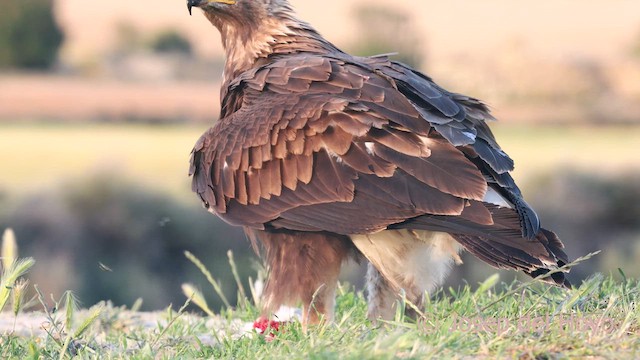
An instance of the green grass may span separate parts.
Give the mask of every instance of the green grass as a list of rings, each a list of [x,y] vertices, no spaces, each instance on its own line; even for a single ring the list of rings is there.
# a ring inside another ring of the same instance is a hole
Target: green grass
[[[409,304],[419,315],[417,320],[405,317],[403,311],[397,311],[395,320],[374,324],[366,319],[366,302],[362,293],[343,283],[338,289],[335,321],[312,326],[305,330],[299,322],[289,322],[263,336],[250,330],[250,324],[261,314],[242,287],[238,293],[244,295],[237,307],[226,306],[220,314],[213,314],[198,294],[191,292],[185,304],[176,312],[169,306],[165,312],[139,313],[140,300],[129,309],[102,302],[86,310],[78,310],[78,302],[71,292],[66,292],[60,300],[48,299],[34,286],[41,311],[25,313],[18,310],[0,315],[0,325],[13,317],[13,329],[0,332],[0,359],[173,359],[218,358],[241,359],[283,358],[290,359],[327,359],[464,358],[468,357],[537,359],[587,357],[616,358],[632,357],[640,348],[640,312],[636,305],[640,297],[640,282],[628,279],[621,270],[622,282],[598,274],[571,291],[536,282],[500,284],[498,275],[491,276],[473,290],[468,285],[460,289],[449,288],[430,297],[421,309]],[[193,254],[185,254],[206,276],[219,296],[224,296],[216,285],[216,280]],[[210,316],[202,316],[186,310],[192,301],[208,312]],[[231,253],[229,259],[232,272],[237,270]],[[576,261],[573,265],[588,259],[590,255]],[[12,293],[15,289],[2,283]]]
[[[485,358],[514,358],[533,359],[585,357],[608,358],[632,358],[640,349],[639,313],[636,304],[639,299],[639,283],[635,280],[615,281],[609,277],[597,276],[576,289],[568,291],[539,284],[523,285],[514,283],[497,292],[493,290],[496,278],[491,278],[475,292],[468,287],[457,290],[449,289],[434,296],[424,309],[425,317],[417,322],[402,319],[376,326],[365,320],[366,305],[362,294],[344,285],[338,291],[336,322],[311,328],[305,332],[298,323],[287,324],[273,339],[259,335],[240,335],[238,329],[243,321],[253,321],[259,313],[253,306],[227,311],[213,317],[201,317],[193,314],[173,312],[143,314],[101,303],[90,310],[77,312],[75,322],[82,323],[98,309],[99,316],[78,336],[64,336],[72,331],[52,331],[51,335],[35,337],[0,334],[0,359],[46,358],[70,358],[72,353],[81,358],[120,358],[143,359],[204,358],[363,359],[420,358],[462,358],[470,356]],[[60,309],[59,314],[41,314],[43,323],[65,323],[69,313]]]

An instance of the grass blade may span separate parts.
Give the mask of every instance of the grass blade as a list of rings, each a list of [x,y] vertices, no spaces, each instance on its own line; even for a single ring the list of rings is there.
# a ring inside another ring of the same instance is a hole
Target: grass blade
[[[500,279],[500,274],[496,273],[487,278],[484,282],[482,282],[475,292],[474,295],[476,298],[482,295],[486,292],[492,288],[498,283]]]
[[[208,270],[200,260],[194,255],[188,251],[185,251],[185,255],[191,262],[195,264],[198,268],[205,276],[214,289],[214,290],[221,299],[223,303],[227,308],[231,308],[230,304],[223,292],[219,282],[216,281]]]
[[[243,308],[246,308],[248,304],[247,305],[248,299],[244,287],[240,279],[236,264],[234,258],[233,253],[230,249],[227,253],[233,276],[236,282],[238,289],[238,304],[242,303]]]
[[[0,255],[2,259],[2,270],[6,271],[11,268],[11,267],[18,257],[18,253],[17,242],[13,230],[9,228],[4,231],[2,238],[2,249]]]
[[[104,308],[104,305],[100,305],[95,308],[92,311],[88,318],[84,320],[78,328],[74,333],[74,338],[78,338],[83,335],[86,330],[92,325],[101,314]]]
[[[12,290],[16,283],[17,279],[29,271],[31,267],[35,264],[35,260],[32,258],[26,258],[15,261],[10,268],[6,269],[0,279],[0,311],[3,310],[10,296]]]
[[[201,309],[209,316],[215,316],[214,312],[210,309],[204,297],[200,291],[196,287],[188,283],[184,283],[186,284],[182,284],[182,289],[185,296],[190,299]]]
[[[71,291],[65,291],[65,328],[68,332],[72,328],[73,324],[74,315],[77,308],[77,301],[75,297]]]
[[[24,297],[29,281],[24,279],[19,279],[16,283],[13,288],[12,294],[12,298],[13,312],[16,317],[22,308],[24,301]]]

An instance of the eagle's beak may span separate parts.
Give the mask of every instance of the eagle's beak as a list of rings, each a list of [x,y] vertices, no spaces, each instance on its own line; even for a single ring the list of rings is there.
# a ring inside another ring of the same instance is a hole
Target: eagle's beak
[[[190,15],[192,15],[192,7],[196,6],[196,7],[203,1],[199,0],[187,0],[187,8],[188,10]]]
[[[187,6],[190,16],[192,13],[192,7],[198,7],[204,4],[213,3],[218,3],[230,5],[234,5],[236,2],[236,0],[187,0]]]

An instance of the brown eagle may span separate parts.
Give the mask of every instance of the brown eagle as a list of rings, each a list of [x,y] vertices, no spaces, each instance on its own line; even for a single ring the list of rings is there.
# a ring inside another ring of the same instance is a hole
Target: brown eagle
[[[535,277],[563,266],[569,261],[556,234],[540,227],[539,220],[510,175],[515,162],[500,148],[486,122],[493,119],[487,107],[477,99],[445,90],[423,73],[383,56],[360,57],[347,54],[322,37],[311,25],[298,19],[287,0],[187,0],[188,9],[199,7],[221,34],[226,57],[221,96],[221,119],[198,140],[192,152],[190,173],[193,177],[193,188],[210,211],[232,225],[243,226],[255,249],[260,245],[269,274],[263,295],[265,316],[283,305],[303,302],[303,324],[332,318],[337,280],[343,260],[364,255],[368,262],[367,283],[370,318],[392,318],[399,294],[404,293],[407,300],[419,305],[426,293],[440,285],[453,262],[460,262],[459,251],[464,248],[494,267],[516,269]],[[562,272],[555,272],[546,280],[569,287]]]

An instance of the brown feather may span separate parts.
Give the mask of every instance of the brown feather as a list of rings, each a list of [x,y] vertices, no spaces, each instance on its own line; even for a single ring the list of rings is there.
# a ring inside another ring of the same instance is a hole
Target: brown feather
[[[271,199],[272,190],[271,179],[272,179],[271,172],[272,162],[266,162],[258,172],[260,187],[261,197],[265,199]]]
[[[252,147],[249,149],[250,161],[249,160],[250,166],[254,169],[261,169],[263,165],[263,160],[264,162],[262,151],[262,147],[256,146],[257,147]]]
[[[385,146],[375,145],[375,153],[384,159],[396,165],[426,184],[446,193],[464,198],[482,201],[487,189],[486,181],[481,172],[456,149],[453,146],[433,140],[427,145],[431,152],[431,156],[422,158],[408,156]]]
[[[248,198],[248,203],[253,205],[257,205],[259,203],[262,191],[261,188],[259,172],[255,171],[251,171],[246,174],[246,183]]]
[[[284,159],[287,155],[287,143],[286,138],[283,133],[278,136],[278,137],[276,142],[272,149],[272,156],[276,159]]]
[[[341,156],[341,159],[352,168],[363,174],[374,174],[381,177],[389,177],[394,174],[396,167],[395,165],[367,152],[364,144],[360,143],[353,143],[348,152]]]
[[[335,162],[324,150],[316,153],[314,160],[314,175],[312,181],[316,181],[324,186],[327,193],[333,196],[336,201],[351,201],[354,195],[355,187],[352,180],[356,177],[355,172],[350,169]]]
[[[242,172],[247,172],[249,168],[250,165],[249,160],[249,150],[247,149],[242,149],[240,152],[241,155],[240,158],[241,159],[238,168],[238,170]]]
[[[282,174],[282,182],[285,187],[292,190],[296,190],[298,180],[297,167],[297,161],[295,156],[289,156],[283,159],[281,168]]]
[[[466,204],[464,209],[460,217],[471,222],[483,225],[493,225],[494,223],[493,218],[491,213],[483,203],[478,201],[471,200]]]
[[[398,152],[414,157],[427,157],[431,155],[431,151],[417,135],[409,132],[401,131],[389,128],[385,129],[372,129],[368,134],[370,138],[381,144]]]
[[[282,191],[281,170],[281,160],[275,159],[270,162],[270,182],[271,186],[270,193],[275,196],[280,196]]]
[[[370,127],[381,129],[385,126],[389,124],[389,120],[383,117],[378,116],[377,117],[375,113],[367,111],[362,111],[358,112],[353,112],[349,114],[360,122]]]
[[[353,136],[343,130],[339,127],[329,127],[322,134],[321,138],[326,148],[335,154],[340,155],[344,155],[348,151],[352,144]]]
[[[221,187],[224,191],[224,195],[230,198],[235,198],[235,182],[233,169],[229,166],[225,166],[222,170]]]
[[[313,157],[310,155],[301,155],[295,157],[297,164],[297,172],[298,178],[302,183],[307,184],[311,181],[313,173]]]
[[[304,153],[304,148],[305,138],[304,131],[302,130],[297,130],[297,132],[295,138],[287,143],[287,149],[290,154],[295,155],[300,155]]]
[[[332,115],[332,122],[343,130],[349,133],[354,136],[363,136],[370,130],[371,126],[368,125],[357,120],[353,117],[345,113],[337,113]]]
[[[323,82],[329,80],[331,73],[331,63],[326,59],[320,59],[324,61],[319,65],[313,66],[313,64],[309,64],[309,66],[300,67],[295,69],[291,71],[290,76],[294,78],[304,79],[311,81],[321,81]]]
[[[244,205],[248,205],[248,196],[246,182],[246,173],[242,172],[237,173],[235,193],[235,198],[240,204]]]

